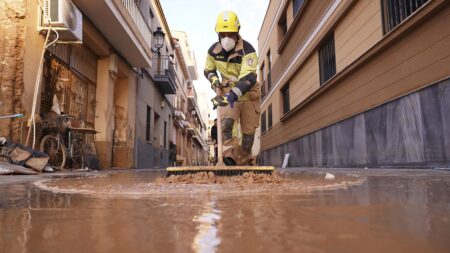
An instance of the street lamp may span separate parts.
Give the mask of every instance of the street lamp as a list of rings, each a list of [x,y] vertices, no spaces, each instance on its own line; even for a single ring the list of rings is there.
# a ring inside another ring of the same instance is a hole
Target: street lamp
[[[164,45],[164,40],[165,34],[162,30],[161,27],[157,27],[157,30],[153,32],[153,34],[155,41],[155,46],[157,50],[158,54],[160,54],[160,50]]]

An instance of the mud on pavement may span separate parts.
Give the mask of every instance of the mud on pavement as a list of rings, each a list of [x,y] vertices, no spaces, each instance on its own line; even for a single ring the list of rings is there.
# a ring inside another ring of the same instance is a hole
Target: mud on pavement
[[[170,177],[158,176],[151,179],[145,178],[137,178],[125,180],[123,177],[116,177],[112,175],[106,177],[80,178],[70,178],[54,180],[44,180],[35,182],[35,186],[41,189],[61,193],[85,194],[93,196],[106,197],[122,197],[133,198],[167,196],[198,196],[204,194],[229,195],[237,195],[269,193],[278,194],[295,194],[301,192],[308,192],[316,190],[343,188],[353,185],[362,183],[364,179],[360,177],[345,175],[339,175],[333,180],[326,180],[324,173],[301,173],[294,177],[279,174],[275,173],[271,175],[265,174],[244,173],[243,175],[235,176],[217,176],[212,173],[201,172],[192,174],[171,176]]]

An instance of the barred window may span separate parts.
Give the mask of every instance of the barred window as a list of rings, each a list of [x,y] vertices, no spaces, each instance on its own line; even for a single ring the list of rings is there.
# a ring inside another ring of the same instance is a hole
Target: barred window
[[[298,13],[305,1],[303,0],[295,0],[291,1],[293,2],[293,16],[295,17],[297,13]]]
[[[266,81],[267,81],[267,91],[269,94],[271,87],[271,71],[272,59],[270,49],[269,50],[267,53],[267,57],[268,67],[267,67],[268,69]]]
[[[266,112],[264,111],[261,115],[261,131],[262,133],[266,132],[267,128],[266,116]]]
[[[394,28],[404,20],[412,14],[419,8],[430,0],[382,0],[383,23],[384,27],[384,33],[388,32]]]
[[[281,41],[287,33],[288,29],[286,13],[283,13],[278,23],[279,28],[281,32],[280,35]]]
[[[286,84],[281,90],[282,99],[282,103],[283,107],[282,106],[283,112],[283,114],[285,114],[290,111],[290,105],[289,88],[289,84]]]
[[[272,105],[269,105],[268,110],[268,128],[269,130],[272,126]]]
[[[263,81],[262,79],[261,88],[261,99],[265,99],[264,98],[266,95],[267,87],[267,83],[265,79],[265,72],[264,70],[265,66],[264,61],[261,65],[260,70],[260,77],[262,77]]]
[[[336,64],[335,51],[334,36],[332,33],[325,41],[321,47],[319,48],[320,82],[321,86],[323,84],[336,74]]]

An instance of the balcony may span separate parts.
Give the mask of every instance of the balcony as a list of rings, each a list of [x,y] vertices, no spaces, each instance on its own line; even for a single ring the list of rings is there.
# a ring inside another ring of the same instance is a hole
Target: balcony
[[[176,94],[177,87],[175,81],[175,71],[171,60],[168,56],[162,55],[157,56],[153,60],[153,79],[156,84],[163,94]]]
[[[193,139],[196,140],[199,145],[203,147],[201,148],[204,148],[204,144],[202,139],[200,139],[202,138],[198,136],[200,135],[195,135],[194,134]]]
[[[181,125],[185,128],[189,128],[190,124],[188,121],[184,120],[180,121]]]
[[[152,40],[152,32],[146,19],[137,5],[134,0],[72,0],[82,12],[95,26],[111,45],[123,57],[134,67],[151,67],[151,63],[152,54],[151,50]]]
[[[175,119],[180,120],[185,120],[186,118],[184,112],[178,109],[176,109],[174,113],[174,115]]]
[[[196,103],[197,99],[197,95],[195,90],[192,85],[191,83],[191,85],[188,89],[188,93],[187,96],[189,100],[192,104],[193,106],[197,106]]]

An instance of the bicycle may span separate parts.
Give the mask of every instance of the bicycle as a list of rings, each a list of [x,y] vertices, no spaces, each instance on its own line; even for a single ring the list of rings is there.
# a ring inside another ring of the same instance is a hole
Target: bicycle
[[[83,150],[84,138],[86,134],[95,134],[98,132],[94,129],[86,128],[79,128],[71,127],[71,120],[75,117],[64,114],[57,117],[56,126],[48,127],[43,131],[47,133],[41,140],[40,145],[40,151],[47,153],[50,156],[49,163],[54,169],[60,170],[65,169],[70,161],[70,168],[75,169],[83,169],[85,164]]]

